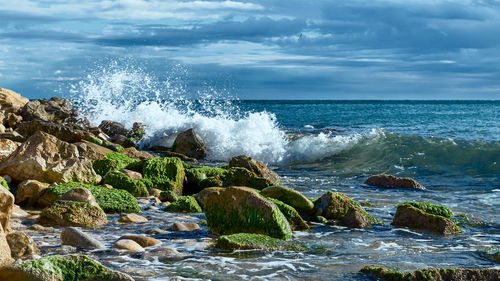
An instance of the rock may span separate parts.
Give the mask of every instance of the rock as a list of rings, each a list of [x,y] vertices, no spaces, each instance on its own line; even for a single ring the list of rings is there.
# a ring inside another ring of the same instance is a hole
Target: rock
[[[198,224],[194,223],[180,223],[176,222],[170,226],[170,229],[174,231],[192,231],[199,230],[200,228],[200,226]]]
[[[366,228],[372,225],[371,224],[377,221],[365,211],[362,206],[344,194],[336,192],[327,192],[315,202],[315,209],[316,215],[322,216],[328,219],[332,219],[339,220],[342,225],[353,228]]]
[[[143,179],[142,174],[138,172],[127,169],[123,169],[119,171],[126,175],[130,178],[134,180],[141,179]]]
[[[262,190],[261,195],[279,200],[284,203],[289,205],[299,212],[303,216],[311,215],[314,210],[314,205],[311,200],[310,200],[299,192],[295,190],[288,188],[280,186],[270,186]]]
[[[45,183],[35,180],[26,180],[21,182],[17,187],[15,202],[17,204],[24,204],[28,206],[34,206],[38,201],[40,197],[45,191],[49,186],[49,184]]]
[[[280,177],[276,173],[271,170],[262,162],[247,156],[242,155],[240,156],[233,157],[229,163],[229,168],[236,167],[242,167],[254,173],[256,176],[264,178],[279,185],[280,181]]]
[[[430,268],[422,269],[412,272],[401,272],[394,268],[389,268],[373,266],[367,266],[362,268],[360,272],[372,274],[383,280],[392,281],[409,281],[432,280],[463,281],[475,280],[488,281],[495,281],[500,280],[500,269],[476,269],[454,268]]]
[[[48,122],[63,123],[67,118],[72,117],[77,117],[77,112],[73,108],[73,101],[66,99],[53,97],[49,100],[45,99],[33,100],[25,104],[20,113],[24,120],[28,121],[33,120],[40,119]]]
[[[2,122],[1,117],[2,117],[4,116],[0,116],[0,133],[4,133],[6,130],[5,126],[3,124],[3,120]]]
[[[20,143],[18,142],[13,141],[9,139],[0,138],[0,163],[9,156],[19,147]]]
[[[409,188],[413,189],[426,190],[426,188],[414,180],[410,178],[400,178],[390,175],[380,174],[382,175],[375,175],[368,178],[364,183],[370,185],[384,187],[390,187]]]
[[[57,201],[44,209],[42,211],[38,220],[39,223],[47,225],[62,226],[72,226],[90,228],[96,228],[105,225],[107,222],[107,217],[104,211],[100,207],[94,206],[84,202],[66,201]]]
[[[178,134],[175,140],[172,148],[174,152],[182,154],[199,159],[202,159],[206,157],[206,150],[202,140],[201,139],[192,128]]]
[[[306,223],[295,209],[289,205],[282,202],[276,199],[272,198],[266,198],[269,200],[277,207],[279,208],[279,209],[283,214],[286,218],[290,225],[293,231],[294,230],[305,230],[309,229],[309,225]]]
[[[91,192],[99,206],[107,213],[125,213],[140,212],[141,209],[137,202],[136,198],[126,191],[124,190],[114,189],[75,182],[68,182],[48,188],[38,201],[38,205],[45,207],[54,202],[64,194],[74,188],[82,187],[87,189]]]
[[[161,192],[163,192],[159,189],[153,188],[148,190],[148,194],[151,196],[156,196],[154,197],[160,198]]]
[[[82,187],[77,187],[70,190],[65,193],[58,199],[56,200],[61,201],[69,201],[82,202],[87,203],[93,206],[99,207],[94,197],[91,192],[87,189]]]
[[[138,161],[122,154],[117,152],[110,152],[112,153],[107,153],[103,159],[98,159],[93,161],[93,167],[96,173],[104,177],[109,171],[118,171],[125,168],[130,166],[135,165],[142,163],[141,161]],[[142,169],[142,164],[140,168]],[[133,170],[132,168],[129,169]]]
[[[118,222],[126,224],[131,223],[147,222],[148,221],[145,217],[135,214],[131,213],[133,214],[128,214],[121,216]]]
[[[120,237],[118,240],[126,239],[135,241],[138,244],[142,247],[144,247],[144,248],[153,246],[157,245],[161,243],[162,242],[158,240],[153,238],[140,235],[127,235]]]
[[[176,157],[180,159],[184,162],[187,162],[198,163],[198,160],[195,158],[187,156],[183,154],[166,150],[159,152],[160,154],[161,155],[165,157]]]
[[[127,191],[131,194],[136,197],[142,197],[148,195],[147,187],[144,181],[140,180],[136,180],[132,179],[125,174],[121,172],[115,171],[110,171],[104,176],[103,183],[112,185],[114,189],[122,189]]]
[[[173,202],[169,205],[164,208],[165,211],[173,212],[188,213],[200,213],[202,212],[201,208],[194,197],[192,196],[180,196],[177,201]]]
[[[256,189],[261,190],[267,187],[275,185],[275,183],[270,181],[265,178],[256,176],[254,173],[245,168],[241,167],[232,167],[224,172],[223,177],[222,175],[223,186],[242,186],[251,187]]]
[[[15,203],[12,211],[11,218],[26,218],[32,216],[31,214],[27,212],[22,209],[17,205],[16,206]]]
[[[2,224],[0,224],[0,269],[4,266],[10,264],[11,262],[11,253],[8,242],[7,242],[6,238],[6,234],[3,228]]]
[[[77,147],[81,156],[86,158],[87,159],[94,161],[94,160],[106,158],[106,155],[113,152],[112,150],[91,142],[83,140],[83,141],[74,144],[77,146]]]
[[[140,257],[144,259],[146,259],[150,261],[154,261],[156,259],[161,262],[167,262],[176,261],[180,260],[184,258],[184,255],[183,255],[176,250],[172,248],[166,247],[159,247],[161,248],[156,248],[148,251],[146,252],[140,253]]]
[[[17,142],[23,142],[27,139],[25,137],[20,134],[16,131],[7,131],[7,129],[4,133],[0,133],[0,139],[8,139]]]
[[[25,259],[31,257],[31,256],[41,254],[37,247],[36,243],[34,241],[30,236],[23,232],[15,232],[13,233],[9,233],[6,237],[8,243],[10,248],[12,258],[17,259]]]
[[[134,279],[127,275],[110,269],[91,259],[84,255],[76,255],[60,256],[57,255],[53,256],[48,256],[38,259],[23,261],[19,261],[6,267],[0,268],[0,280],[19,281],[55,281],[78,280],[96,281],[100,280],[119,281],[134,281]]]
[[[12,231],[10,227],[10,219],[14,205],[14,197],[12,193],[6,189],[2,187],[0,187],[0,225],[1,225],[4,232],[8,233]]]
[[[221,236],[217,239],[216,246],[218,248],[226,250],[239,250],[256,249],[270,251],[303,251],[305,248],[299,244],[270,237],[266,235],[259,234],[239,233],[238,234],[224,235]]]
[[[84,249],[91,250],[103,248],[105,247],[102,243],[83,232],[79,228],[69,227],[68,228],[64,228],[61,232],[60,238],[63,245],[68,245]]]
[[[15,128],[17,124],[21,122],[22,121],[22,117],[14,113],[8,113],[7,118],[7,123],[10,128]]]
[[[423,229],[441,234],[454,234],[462,231],[449,217],[453,216],[453,213],[447,207],[423,203],[410,202],[406,202],[397,206],[397,209],[392,224],[398,227],[407,227],[417,229]]]
[[[183,191],[186,194],[194,194],[199,192],[205,188],[210,187],[210,181],[206,181],[209,178],[219,177],[219,181],[226,171],[225,169],[214,167],[203,166],[203,167],[187,169],[185,172],[186,179],[184,184]],[[222,180],[221,183],[215,186],[222,186]]]
[[[9,113],[16,113],[29,101],[27,98],[23,97],[19,94],[11,90],[0,88],[0,112],[2,112],[3,111],[5,115]]]
[[[120,135],[126,136],[128,134],[128,130],[121,124],[120,123],[108,120],[103,120],[99,126],[98,127],[106,134],[111,137],[115,136]]]
[[[140,160],[146,160],[156,157],[150,153],[146,151],[139,151],[134,147],[129,147],[122,150],[121,153],[129,157]]]
[[[0,177],[0,187],[4,187],[6,189],[10,191],[10,188],[7,181],[4,177]]]
[[[48,183],[74,181],[89,183],[100,182],[100,177],[94,172],[91,161],[79,156],[80,154],[76,146],[62,141],[51,135],[42,132],[38,132],[33,135],[0,164],[0,174],[8,174],[12,176],[15,181],[22,181],[32,179]]]
[[[173,192],[171,191],[162,191],[159,197],[160,201],[167,202],[174,202],[178,200],[182,196],[179,196]]]
[[[151,158],[145,162],[142,171],[143,177],[148,180],[152,182],[153,186],[162,190],[169,190],[179,195],[183,194],[182,193],[183,185],[185,174],[184,166],[179,158],[169,158],[166,157],[162,158]]]
[[[22,135],[27,138],[32,135],[38,131],[41,131],[52,135],[58,138],[59,140],[71,143],[81,142],[83,140],[90,140],[95,137],[92,133],[79,129],[69,125],[49,122],[38,120],[25,121],[18,124],[16,130]]]
[[[142,252],[146,250],[140,245],[136,242],[132,240],[128,239],[121,239],[114,243],[113,248],[125,250],[128,252]]]
[[[291,234],[291,229],[289,224],[285,217],[273,203],[262,197],[253,189],[245,187],[231,187],[227,188],[213,188],[203,194],[203,196],[198,196],[198,200],[202,199],[201,204],[205,213],[207,224],[210,230],[221,235],[245,232],[250,233],[265,234],[275,238],[286,239],[290,238]]]

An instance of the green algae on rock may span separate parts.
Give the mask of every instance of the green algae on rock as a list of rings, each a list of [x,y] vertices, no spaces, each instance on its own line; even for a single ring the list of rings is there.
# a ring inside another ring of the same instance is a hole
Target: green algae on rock
[[[192,194],[197,193],[207,187],[214,186],[221,186],[222,183],[214,185],[207,179],[214,177],[220,177],[227,170],[215,167],[201,166],[203,167],[190,168],[185,171],[186,181],[184,186],[183,193],[188,194]]]
[[[260,196],[256,190],[246,187],[230,187],[226,188],[214,188],[206,189],[198,194],[197,198],[204,211],[209,229],[219,234],[231,234],[244,232],[249,233],[264,234],[275,238],[286,239],[291,238],[291,228],[286,218],[276,206],[270,201]]]
[[[106,153],[106,158],[102,159],[98,159],[93,161],[93,167],[96,173],[103,177],[110,171],[117,171],[126,168],[130,165],[136,162],[141,162],[120,153],[116,152],[112,152],[107,154]],[[135,169],[130,169],[133,170]]]
[[[267,178],[259,177],[254,173],[245,168],[241,167],[233,167],[227,170],[226,170],[222,177],[224,187],[225,186],[244,186],[251,187],[256,189],[261,190],[267,187],[275,185],[275,183],[268,180]]]
[[[92,194],[101,208],[107,213],[129,213],[140,212],[141,210],[135,197],[125,190],[107,188],[99,186],[95,186],[88,184],[84,184],[76,182],[69,182],[48,188],[44,195],[40,199],[38,203],[45,207],[55,201],[65,193],[73,188],[82,187],[87,188]]]
[[[201,213],[202,211],[201,207],[199,205],[196,200],[193,196],[180,196],[177,200],[173,202],[169,205],[164,208],[164,211],[172,212],[187,213]]]
[[[287,219],[293,231],[294,230],[305,230],[309,229],[309,225],[305,222],[296,210],[291,206],[287,204],[276,199],[267,197],[266,199],[270,200],[273,204],[279,208],[279,209]]]
[[[460,281],[471,281],[469,280],[493,281],[500,280],[500,269],[476,269],[454,268],[444,269],[446,268],[428,268],[410,272],[402,272],[392,268],[372,266],[367,266],[362,268],[360,272],[365,273],[372,274],[383,280],[392,281],[418,281],[437,280]]]
[[[7,182],[4,178],[0,176],[0,185],[4,187],[8,190],[10,190],[10,189]]]
[[[152,158],[146,161],[143,166],[142,173],[144,178],[151,181],[155,188],[163,190],[170,190],[179,195],[182,195],[183,183],[185,175],[184,167],[180,159],[175,157],[164,157],[162,158]]]
[[[143,181],[138,179],[136,180],[132,179],[125,174],[121,172],[117,171],[109,171],[103,179],[103,183],[112,185],[116,189],[122,189],[127,191],[134,196],[138,197],[147,196],[148,194],[148,187]]]
[[[236,156],[231,159],[229,163],[229,168],[237,167],[241,167],[246,169],[250,171],[258,177],[264,178],[271,182],[278,184],[280,183],[280,176],[270,169],[262,162],[251,157],[243,155],[239,155],[241,156]]]
[[[39,223],[47,225],[64,226],[74,226],[79,227],[94,228],[102,226],[107,223],[107,216],[101,208],[85,202],[68,201],[60,200],[43,209],[38,220]]]
[[[266,235],[261,234],[237,233],[238,234],[223,235],[218,238],[216,243],[216,247],[221,249],[228,250],[239,250],[254,249],[270,251],[302,251],[306,248],[299,244],[275,238],[270,237]]]
[[[110,269],[84,255],[76,255],[62,256],[57,255],[53,256],[49,256],[38,259],[23,261],[18,261],[6,267],[0,268],[0,280],[19,281],[23,281],[27,280],[34,281],[88,281],[92,280],[127,281],[134,281],[131,277],[127,275]]]
[[[392,224],[398,227],[407,227],[415,229],[423,229],[441,234],[453,234],[461,232],[461,228],[457,226],[455,222],[448,218],[454,214],[447,207],[423,203],[410,202],[406,202],[398,205]]]
[[[261,194],[264,196],[273,198],[278,200],[291,206],[296,210],[302,215],[309,215],[313,212],[314,208],[314,204],[306,197],[299,192],[295,190],[288,188],[280,186],[271,186],[262,190]]]
[[[178,200],[180,196],[171,191],[167,190],[168,191],[161,191],[160,196],[159,194],[159,199],[163,202],[174,202]]]

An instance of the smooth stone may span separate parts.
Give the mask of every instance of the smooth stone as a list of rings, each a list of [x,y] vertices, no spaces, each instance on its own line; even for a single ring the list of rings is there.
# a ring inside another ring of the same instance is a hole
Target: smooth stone
[[[130,178],[134,180],[141,179],[143,179],[142,174],[138,172],[127,169],[123,169],[119,171],[125,174]]]
[[[123,223],[133,223],[146,222],[148,221],[145,217],[132,213],[128,214],[126,214],[122,216],[121,217],[118,221],[118,222]]]
[[[83,202],[88,203],[93,206],[99,206],[95,199],[95,198],[91,192],[87,189],[82,187],[78,187],[70,190],[62,195],[58,200],[59,201],[70,201]]]
[[[6,238],[10,248],[12,258],[17,259],[21,258],[24,259],[30,257],[34,255],[41,254],[34,240],[30,236],[23,232],[15,232],[7,235]]]
[[[200,226],[198,224],[194,223],[179,223],[177,222],[171,225],[171,229],[174,231],[190,231],[199,230],[200,228]]]
[[[16,204],[25,204],[28,206],[34,206],[44,191],[49,187],[49,183],[45,183],[35,180],[26,180],[22,182],[17,186],[16,195]]]
[[[80,229],[72,227],[68,227],[63,229],[60,236],[63,245],[68,245],[90,250],[103,248],[104,246],[103,244],[89,235],[81,231]]]
[[[128,239],[121,239],[114,243],[113,248],[125,250],[129,252],[142,252],[146,250],[140,245],[136,242],[132,240]]]
[[[159,198],[162,191],[161,190],[156,188],[153,188],[148,190],[148,194],[151,196],[155,196],[155,197]]]
[[[150,249],[152,250],[142,253],[141,256],[144,260],[145,259],[152,261],[156,258],[161,262],[173,261],[177,261],[183,259],[184,255],[180,253],[175,249],[167,247],[159,247],[161,248]]]
[[[140,235],[126,235],[121,237],[117,240],[121,240],[126,239],[132,240],[139,244],[140,246],[145,247],[149,247],[157,245],[161,243],[162,242],[158,240],[153,238]]]

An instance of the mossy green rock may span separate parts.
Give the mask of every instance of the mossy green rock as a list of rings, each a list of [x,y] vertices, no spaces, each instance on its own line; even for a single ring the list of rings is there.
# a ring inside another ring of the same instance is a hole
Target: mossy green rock
[[[78,255],[62,256],[57,255],[53,256],[49,256],[38,259],[23,261],[20,260],[6,267],[0,268],[0,280],[11,281],[100,281],[108,280],[111,281],[134,281],[131,277],[122,273],[114,271],[106,267],[84,255]]]
[[[106,158],[102,159],[98,159],[93,161],[93,167],[96,173],[104,177],[108,172],[113,171],[118,171],[122,169],[127,168],[134,170],[129,167],[128,166],[140,161],[134,159],[122,154],[118,152],[114,152],[106,154]]]
[[[186,183],[185,181],[183,193],[188,194],[193,194],[197,193],[207,187],[213,186],[206,180],[209,178],[219,177],[223,175],[226,170],[221,168],[213,167],[204,166],[200,167],[187,169],[185,173],[186,179]],[[217,181],[214,186],[221,186],[222,184],[221,182],[219,185]]]
[[[92,194],[101,208],[107,213],[134,213],[142,211],[135,197],[125,190],[104,188],[106,187],[97,186],[75,182],[68,182],[60,185],[49,187],[39,201],[42,206],[46,206],[54,202],[65,193],[73,188],[80,187],[87,188]]]
[[[153,183],[154,187],[163,190],[170,190],[179,195],[182,195],[183,183],[185,175],[184,167],[180,159],[175,157],[166,157],[162,158],[151,158],[145,162],[142,171],[143,177]]]
[[[7,182],[4,178],[0,176],[0,185],[4,187],[8,190],[10,190],[10,189]]]
[[[278,200],[273,198],[266,198],[269,200],[276,206],[279,208],[279,209],[287,219],[293,231],[294,230],[305,230],[310,229],[308,225],[302,218],[299,214],[293,207]]]
[[[476,269],[454,268],[449,269],[439,268],[428,268],[410,272],[401,272],[396,269],[373,266],[368,266],[361,269],[361,273],[367,273],[372,274],[383,280],[392,281],[421,281],[436,280],[459,281],[481,280],[482,281],[493,281],[500,280],[500,269]]]
[[[461,232],[461,228],[457,226],[455,222],[444,216],[452,216],[453,213],[446,207],[428,204],[409,202],[405,202],[405,203],[398,205],[392,224],[398,227],[406,227],[414,229],[422,229],[441,234],[453,234]]]
[[[127,191],[134,196],[139,197],[148,196],[148,187],[143,180],[134,180],[129,177],[125,174],[121,172],[117,171],[111,171],[106,174],[103,180],[104,184],[109,184],[113,186],[113,188],[118,189],[126,190]]]
[[[163,202],[174,202],[178,200],[180,196],[171,191],[167,191],[162,191],[160,194],[159,199]]]
[[[261,194],[264,196],[274,198],[283,202],[291,206],[296,210],[302,215],[304,216],[312,214],[314,210],[314,204],[306,197],[299,192],[295,190],[288,188],[280,186],[271,186],[262,190]]]
[[[279,239],[270,237],[266,235],[259,234],[241,233],[236,233],[238,234],[224,235],[220,236],[217,240],[216,247],[221,249],[228,250],[239,250],[254,249],[270,251],[304,251],[304,246],[291,242]]]
[[[49,206],[43,209],[38,220],[39,223],[47,225],[62,226],[74,226],[79,227],[94,228],[102,226],[107,223],[107,217],[104,211],[100,207],[91,205],[91,204],[85,202],[65,201],[60,200],[55,202]]]
[[[275,185],[276,184],[263,177],[259,177],[254,173],[245,168],[241,167],[233,167],[227,170],[226,170],[223,176],[223,182],[224,186],[245,186],[250,187],[261,190],[269,186]]]
[[[342,225],[353,228],[365,228],[371,226],[372,223],[376,223],[378,221],[368,214],[361,205],[344,194],[336,192],[328,192],[315,201],[315,207],[316,215],[320,215],[328,219],[338,220]]]
[[[186,213],[200,213],[202,212],[201,208],[194,197],[192,196],[180,196],[177,200],[164,208],[165,211],[173,212]]]
[[[239,233],[243,232],[248,233],[264,234],[275,238],[286,239],[291,238],[291,228],[286,218],[276,206],[270,201],[260,196],[256,190],[246,187],[231,187],[227,188],[212,188],[207,191],[203,191],[198,194],[197,199],[201,201],[201,205],[206,216],[207,224],[210,230],[221,235]]]

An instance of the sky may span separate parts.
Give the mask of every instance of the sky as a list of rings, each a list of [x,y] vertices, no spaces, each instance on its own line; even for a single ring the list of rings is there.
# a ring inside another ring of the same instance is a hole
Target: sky
[[[160,1],[130,0],[117,1],[31,0],[0,0],[0,87],[12,89],[30,98],[63,96],[80,82],[100,73],[137,70],[164,83],[174,80],[181,84],[184,93],[213,91],[247,99],[500,99],[500,0],[398,0],[301,1],[293,0]]]

